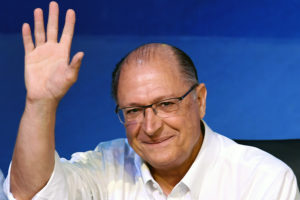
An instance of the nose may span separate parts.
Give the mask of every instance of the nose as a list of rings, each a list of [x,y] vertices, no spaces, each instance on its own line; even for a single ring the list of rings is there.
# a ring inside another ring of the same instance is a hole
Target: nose
[[[155,135],[156,132],[160,129],[162,125],[162,121],[154,112],[153,108],[151,107],[147,108],[146,108],[144,112],[144,119],[142,124],[142,128],[145,133],[149,136],[151,136]]]

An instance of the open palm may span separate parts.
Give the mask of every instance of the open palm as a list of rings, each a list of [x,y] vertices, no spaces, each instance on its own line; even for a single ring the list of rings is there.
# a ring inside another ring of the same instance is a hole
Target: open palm
[[[73,36],[75,21],[75,12],[72,10],[68,10],[66,16],[65,24],[61,38],[59,42],[57,42],[58,27],[58,6],[56,2],[51,2],[49,8],[49,15],[47,28],[47,32],[45,35],[43,15],[41,8],[34,11],[34,23],[35,27],[34,31],[35,39],[35,46],[31,36],[31,31],[29,25],[25,23],[22,30],[25,53],[25,81],[27,92],[27,98],[31,100],[54,100],[58,102],[66,93],[73,83],[77,80],[78,72],[83,57],[83,53],[79,52],[75,55],[70,64],[70,49]]]

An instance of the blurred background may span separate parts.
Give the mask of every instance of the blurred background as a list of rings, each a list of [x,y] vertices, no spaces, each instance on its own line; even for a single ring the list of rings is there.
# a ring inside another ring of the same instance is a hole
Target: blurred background
[[[60,6],[60,26],[62,31],[65,13],[68,8],[73,8],[78,15],[72,49],[72,55],[78,51],[84,51],[85,55],[77,82],[70,90],[62,101],[57,112],[56,135],[56,148],[60,156],[69,158],[73,152],[92,150],[99,142],[126,136],[123,128],[114,113],[115,104],[110,95],[111,74],[116,63],[127,53],[141,44],[152,42],[160,42],[175,45],[190,55],[197,67],[200,80],[205,83],[208,90],[207,113],[204,119],[213,130],[233,139],[269,140],[288,139],[300,139],[300,28],[300,1],[292,0],[224,0],[133,0],[129,1],[113,0],[65,0],[58,2]],[[0,168],[6,176],[11,158],[21,116],[24,108],[25,97],[24,74],[24,54],[21,35],[22,22],[29,22],[33,28],[33,8],[41,7],[47,17],[49,1],[25,0],[27,1],[1,1],[0,12],[0,161]]]

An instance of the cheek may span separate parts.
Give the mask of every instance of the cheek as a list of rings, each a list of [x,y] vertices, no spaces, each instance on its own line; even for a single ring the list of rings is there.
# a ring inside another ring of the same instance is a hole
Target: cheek
[[[182,116],[178,116],[174,117],[164,118],[163,123],[164,121],[165,129],[163,129],[167,132],[173,132],[171,133],[177,136],[177,140],[174,141],[176,142],[175,145],[177,146],[181,146],[183,142],[185,130],[185,118]]]
[[[169,127],[175,130],[180,131],[181,128],[183,123],[184,123],[184,119],[180,116],[177,115],[177,116],[165,118],[163,120],[164,124]]]
[[[130,144],[132,145],[138,136],[139,128],[140,130],[140,125],[138,124],[132,124],[130,125],[126,125],[125,127],[126,131],[126,135],[129,143]]]
[[[175,115],[177,116],[166,118],[164,120],[165,124],[173,129],[174,129],[180,132],[185,133],[191,131],[193,131],[192,130],[194,126],[196,120],[197,122],[197,114],[194,110],[189,107],[181,110]]]
[[[190,142],[197,138],[195,136],[199,135],[200,131],[200,120],[199,113],[196,107],[190,106],[190,107],[179,113],[176,117],[168,118],[164,120],[166,125],[173,129],[177,131],[179,136],[178,145],[182,145],[185,143],[192,143]]]

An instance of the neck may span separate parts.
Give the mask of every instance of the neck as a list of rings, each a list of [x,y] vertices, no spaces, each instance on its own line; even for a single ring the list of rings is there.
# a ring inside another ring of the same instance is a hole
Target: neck
[[[178,166],[173,167],[169,168],[160,169],[156,169],[151,166],[149,166],[151,173],[153,177],[160,186],[165,194],[167,195],[171,193],[172,189],[179,183],[188,171],[195,160],[201,147],[203,140],[203,135],[201,134],[198,141],[193,150],[191,153],[190,157]]]

